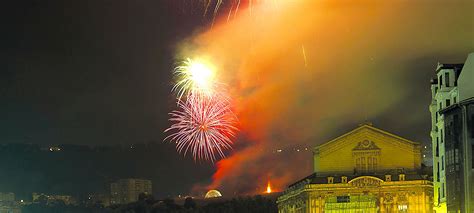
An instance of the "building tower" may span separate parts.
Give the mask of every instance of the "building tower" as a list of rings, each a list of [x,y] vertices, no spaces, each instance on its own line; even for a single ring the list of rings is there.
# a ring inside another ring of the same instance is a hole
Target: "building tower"
[[[457,81],[461,71],[463,64],[444,64],[438,63],[436,70],[437,77],[431,80],[432,101],[429,107],[431,114],[432,126],[430,134],[432,139],[433,169],[434,201],[434,208],[435,212],[447,212],[446,203],[445,155],[444,136],[445,131],[444,128],[444,119],[443,115],[439,113],[443,108],[448,107],[452,104],[457,102],[458,98],[459,98],[457,86]]]

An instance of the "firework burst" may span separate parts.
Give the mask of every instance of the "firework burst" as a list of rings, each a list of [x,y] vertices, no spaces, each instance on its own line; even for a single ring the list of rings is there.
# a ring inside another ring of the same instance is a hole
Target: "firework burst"
[[[232,148],[232,142],[231,138],[235,137],[237,129],[235,126],[237,120],[231,109],[228,102],[219,100],[218,98],[203,96],[197,96],[191,95],[184,101],[178,101],[178,105],[180,109],[169,113],[171,117],[169,120],[173,122],[172,126],[164,131],[167,132],[174,132],[165,139],[176,143],[177,150],[185,155],[190,152],[193,155],[195,160],[202,159],[214,162],[218,157],[223,158],[225,157],[224,151]]]
[[[198,94],[208,96],[213,96],[215,87],[218,85],[216,81],[215,76],[214,68],[210,64],[200,60],[195,60],[188,58],[181,64],[174,69],[174,73],[178,80],[174,87],[173,86],[173,91],[177,91],[178,100],[181,100],[184,95]]]

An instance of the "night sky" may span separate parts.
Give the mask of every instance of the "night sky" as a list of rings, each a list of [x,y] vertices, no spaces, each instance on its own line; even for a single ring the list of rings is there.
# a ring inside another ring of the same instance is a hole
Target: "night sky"
[[[196,4],[181,0],[135,1],[120,0],[54,1],[31,0],[27,1],[10,1],[1,5],[0,63],[0,144],[23,143],[39,144],[126,145],[136,143],[157,143],[160,151],[146,168],[153,170],[156,164],[167,164],[170,160],[179,161],[166,173],[167,179],[185,184],[191,190],[192,184],[209,184],[215,166],[207,163],[195,163],[188,157],[180,157],[172,144],[163,143],[164,131],[169,125],[167,113],[176,108],[175,97],[171,91],[173,83],[172,70],[176,64],[179,46],[183,41],[210,29],[210,19],[202,17],[202,8],[195,9]],[[361,71],[362,76],[372,76],[361,80],[357,74],[348,74],[338,82],[332,72],[324,73],[319,77],[332,81],[320,83],[328,94],[314,96],[310,93],[301,93],[300,101],[279,112],[294,111],[302,113],[309,109],[303,106],[306,99],[318,99],[322,102],[310,110],[319,111],[351,103],[336,116],[332,113],[314,120],[315,135],[309,135],[296,144],[311,147],[352,129],[365,120],[369,120],[379,127],[413,140],[428,144],[430,125],[428,106],[431,100],[429,81],[433,76],[437,62],[462,63],[469,52],[474,51],[474,16],[466,12],[472,4],[462,0],[460,6],[446,5],[439,0],[436,5],[416,13],[416,9],[429,1],[421,1],[412,8],[398,8],[394,11],[407,11],[409,17],[420,15],[422,20],[427,20],[430,16],[422,14],[441,14],[438,9],[445,7],[458,15],[451,21],[441,21],[442,17],[429,23],[419,22],[428,30],[408,31],[413,28],[394,27],[386,33],[397,31],[386,39],[375,36],[364,39],[364,34],[351,35],[353,39],[364,40],[364,49],[356,45],[342,48],[339,44],[329,47],[320,45],[321,54],[333,58],[332,64],[323,62],[314,62],[310,68],[317,69],[316,63],[335,69],[364,69],[368,66],[357,67],[346,59],[351,58],[371,64],[369,72]],[[391,99],[388,94],[382,98],[373,98],[365,91],[384,91],[385,85],[391,85],[388,91],[403,90],[402,95],[396,97],[376,113],[369,113],[370,106]],[[289,128],[280,120],[271,120],[272,129],[268,134],[277,139]],[[355,95],[338,91],[332,95],[333,88],[349,91],[359,84],[346,83],[355,78],[359,80],[364,89],[358,90],[356,96],[364,94],[359,100],[346,97]],[[385,30],[380,28],[370,29],[371,24],[379,28],[383,23],[370,23],[357,29],[381,36]],[[283,139],[263,148],[276,149],[291,146]],[[245,148],[245,134],[250,131],[244,128],[236,145]],[[386,76],[382,71],[400,69],[400,74]],[[344,36],[337,31],[327,30],[328,35]],[[389,38],[400,36],[403,42],[397,43]],[[255,162],[257,166],[265,160],[273,159],[267,156]],[[228,184],[232,177],[221,185],[235,187],[238,183]],[[316,38],[325,40],[324,30]],[[338,23],[331,23],[332,28],[338,29]],[[307,43],[310,58],[312,45]],[[250,178],[245,173],[237,177]],[[194,180],[191,174],[199,174]],[[158,187],[167,183],[155,183]],[[291,178],[283,183],[296,180]],[[410,41],[411,33],[415,39]],[[268,176],[268,171],[261,176]],[[400,23],[407,22],[401,18]],[[390,43],[387,48],[382,45]]]

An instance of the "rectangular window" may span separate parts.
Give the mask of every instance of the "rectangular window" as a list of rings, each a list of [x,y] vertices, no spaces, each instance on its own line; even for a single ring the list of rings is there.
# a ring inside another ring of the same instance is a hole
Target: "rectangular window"
[[[441,74],[439,77],[439,85],[440,89],[443,84],[443,79]]]
[[[440,203],[440,199],[441,197],[440,192],[440,188],[439,187],[437,188],[438,194],[438,203]]]
[[[366,166],[365,157],[361,157],[361,170],[365,172],[366,170]]]
[[[373,158],[369,157],[367,158],[368,170],[370,173],[372,170],[372,159]]]
[[[470,125],[468,125],[468,129],[469,127],[471,131],[471,138],[474,138],[474,112],[470,112],[473,113],[470,117],[471,117],[470,122],[469,121]],[[473,154],[474,156],[474,153]]]
[[[441,168],[442,166],[441,170],[444,171],[445,160],[443,155],[442,157]]]
[[[439,165],[440,167],[439,162],[437,162],[437,175],[436,173],[437,177],[437,182],[440,182],[440,174]]]
[[[442,101],[440,101],[439,104],[439,110],[443,109],[442,108]]]
[[[450,99],[446,99],[446,107],[449,107],[451,104],[451,100]]]
[[[439,147],[438,136],[437,139],[436,150],[435,151],[436,157],[439,157]]]
[[[457,97],[453,97],[453,104],[457,103]]]
[[[443,183],[442,186],[442,196],[444,199],[445,195],[445,183]]]
[[[350,201],[350,196],[337,196],[337,203],[349,203]]]
[[[445,74],[445,79],[446,87],[450,87],[449,74],[447,71]]]
[[[455,162],[457,165],[459,162],[459,150],[457,149],[456,148],[454,153],[455,157],[454,155]]]

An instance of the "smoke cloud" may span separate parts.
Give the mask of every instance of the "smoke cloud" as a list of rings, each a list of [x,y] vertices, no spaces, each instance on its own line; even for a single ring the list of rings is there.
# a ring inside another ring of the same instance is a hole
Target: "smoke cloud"
[[[212,29],[198,33],[181,45],[180,52],[183,56],[204,56],[212,58],[219,69],[220,80],[227,84],[235,103],[235,109],[240,121],[241,136],[237,142],[237,147],[228,158],[219,161],[212,182],[204,188],[216,188],[228,195],[264,192],[268,179],[279,191],[312,172],[312,148],[352,128],[365,120],[376,121],[376,126],[403,131],[410,128],[405,135],[417,140],[429,140],[429,120],[428,107],[430,98],[429,79],[434,73],[436,61],[449,62],[463,62],[468,52],[474,51],[474,1],[461,1],[428,0],[406,1],[402,0],[388,1],[369,0],[357,1],[333,0],[311,0],[283,1],[262,1],[249,7],[241,8],[235,18],[229,20],[224,16],[217,20]]]

